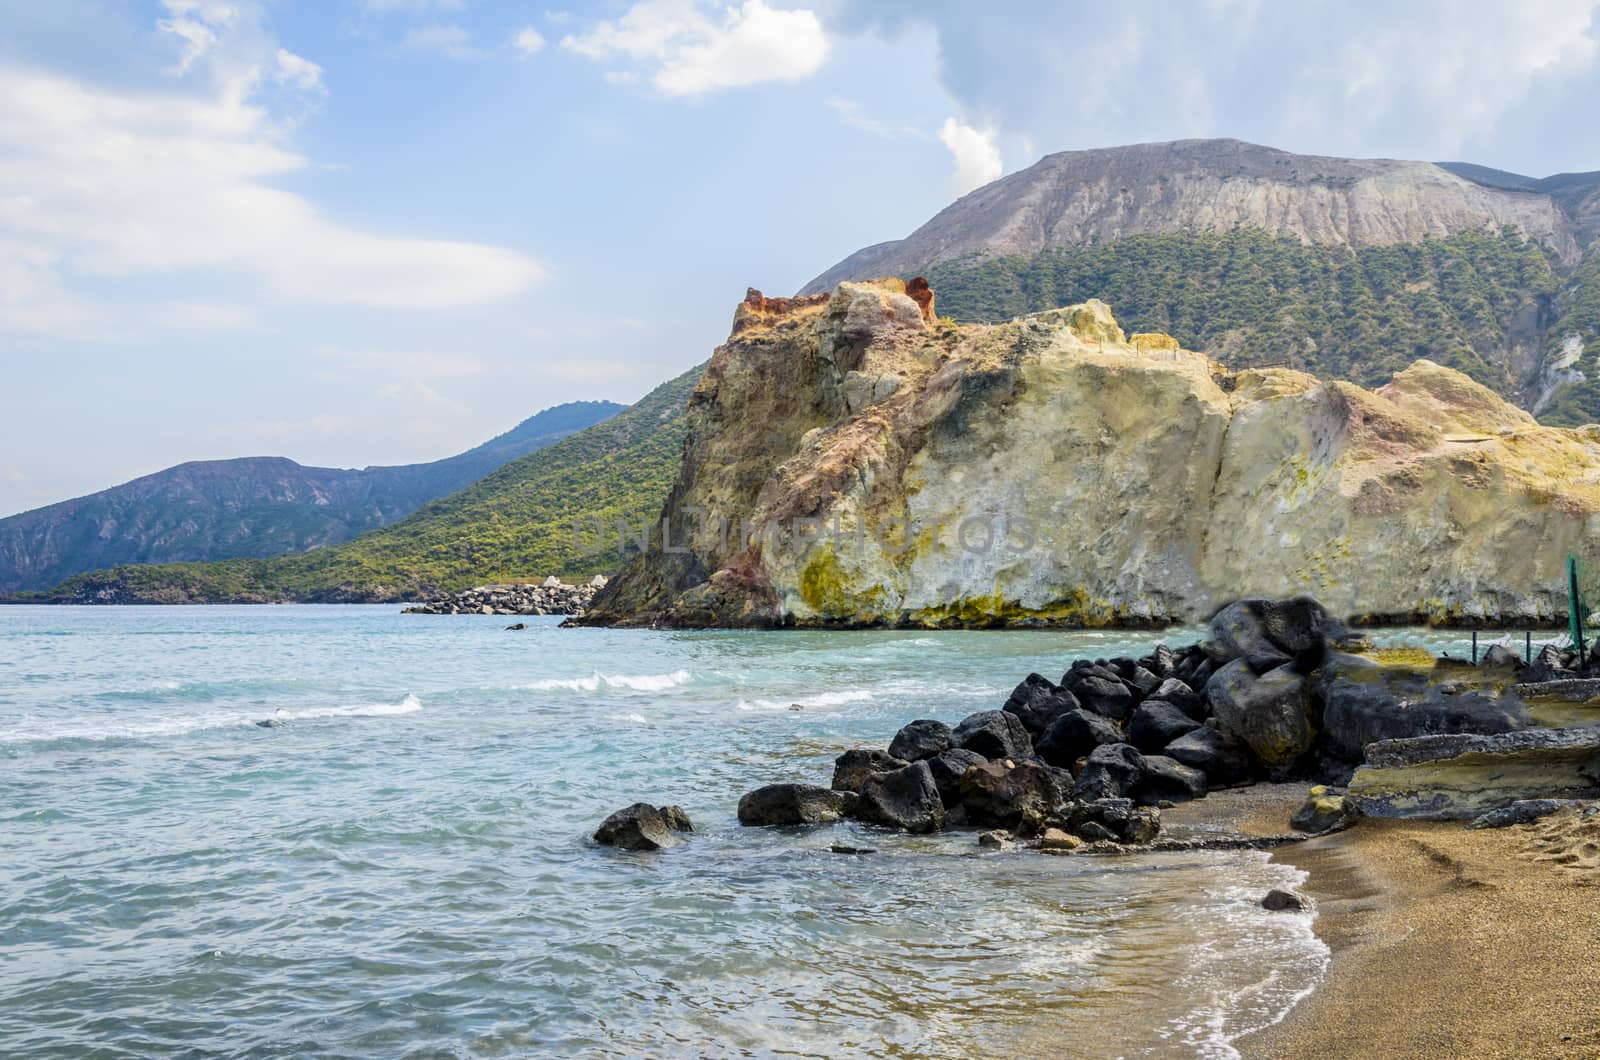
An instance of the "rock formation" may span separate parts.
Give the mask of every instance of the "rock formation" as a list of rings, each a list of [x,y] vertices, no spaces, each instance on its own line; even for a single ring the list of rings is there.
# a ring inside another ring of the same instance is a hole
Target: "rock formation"
[[[769,300],[752,291],[690,400],[683,466],[648,549],[597,595],[584,623],[684,626],[1110,626],[1194,621],[1238,596],[1313,594],[1335,611],[1365,620],[1453,622],[1531,621],[1565,614],[1564,558],[1600,539],[1600,428],[1550,429],[1460,374],[1421,360],[1375,391],[1276,367],[1235,372],[1151,335],[1130,343],[1106,306],[1095,301],[994,325],[957,326],[937,319],[931,292],[886,280],[841,284],[831,295]]]
[[[597,575],[588,582],[576,585],[566,585],[553,575],[538,583],[507,583],[482,586],[447,595],[403,609],[408,614],[556,615],[571,616],[580,615],[607,581],[606,577]]]

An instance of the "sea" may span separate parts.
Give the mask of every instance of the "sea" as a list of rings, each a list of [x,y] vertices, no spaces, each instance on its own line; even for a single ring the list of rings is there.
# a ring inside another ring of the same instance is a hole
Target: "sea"
[[[971,830],[913,838],[850,822],[803,831],[742,828],[734,810],[742,792],[781,780],[828,784],[833,757],[852,746],[882,747],[904,722],[995,709],[1031,670],[1057,678],[1074,658],[1136,654],[1196,640],[1199,632],[693,632],[558,628],[558,619],[451,616],[402,615],[398,606],[122,607],[0,607],[0,1054],[10,1057],[992,1056],[997,1054],[1233,1057],[1239,1037],[1278,1020],[1322,978],[1329,958],[1308,914],[1263,912],[1264,891],[1300,884],[1299,872],[1252,851],[1065,858],[978,848]],[[697,828],[684,847],[648,854],[597,847],[589,837],[609,812],[637,801],[682,805]],[[1388,630],[1385,638],[1467,653],[1464,637]]]

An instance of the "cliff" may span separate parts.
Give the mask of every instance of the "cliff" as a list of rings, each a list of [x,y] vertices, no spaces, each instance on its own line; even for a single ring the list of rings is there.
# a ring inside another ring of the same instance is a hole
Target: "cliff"
[[[1459,373],[1420,360],[1374,391],[1277,367],[1235,372],[1161,334],[1126,335],[1103,303],[1091,302],[994,325],[955,325],[937,318],[926,283],[842,283],[832,294],[769,300],[752,291],[689,400],[683,466],[649,546],[597,596],[585,623],[685,626],[1089,626],[1193,621],[1237,596],[1313,594],[1336,611],[1372,619],[1470,622],[1550,619],[1565,613],[1564,556],[1600,541],[1600,428],[1551,429]]]

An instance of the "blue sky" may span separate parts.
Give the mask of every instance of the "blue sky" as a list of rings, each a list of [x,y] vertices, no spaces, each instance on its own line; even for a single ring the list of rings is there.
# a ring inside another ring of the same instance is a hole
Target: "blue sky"
[[[1191,136],[1235,136],[1303,152],[1471,160],[1533,174],[1600,168],[1600,1],[1541,0],[1512,4],[1279,4],[1264,2],[1013,4],[651,0],[551,7],[470,0],[147,0],[0,0],[0,515],[89,492],[187,459],[272,454],[335,467],[434,459],[470,447],[547,405],[586,397],[629,401],[710,354],[747,285],[786,294],[857,247],[906,234],[959,194],[1052,151]]]

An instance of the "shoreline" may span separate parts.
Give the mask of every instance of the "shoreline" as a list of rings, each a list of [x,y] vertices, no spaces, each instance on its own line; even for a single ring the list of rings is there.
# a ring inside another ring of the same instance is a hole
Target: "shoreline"
[[[1233,1044],[1244,1057],[1600,1056],[1600,982],[1594,974],[1600,942],[1600,817],[1581,823],[1571,814],[1519,827],[1468,831],[1461,822],[1361,821],[1349,830],[1277,849],[1272,859],[1309,873],[1303,891],[1315,901],[1314,930],[1332,951],[1327,977],[1278,1023],[1242,1037]]]

